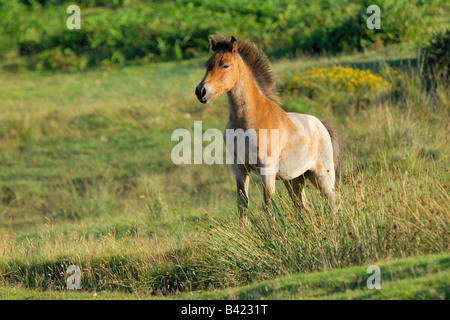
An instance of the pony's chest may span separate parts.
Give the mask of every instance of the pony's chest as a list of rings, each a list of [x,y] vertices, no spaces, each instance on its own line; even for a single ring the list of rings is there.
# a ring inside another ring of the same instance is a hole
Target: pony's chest
[[[235,127],[232,123],[228,123],[224,133],[224,139],[228,152],[232,154],[233,156],[241,159],[240,164],[245,158],[245,163],[249,163],[250,160],[256,156],[258,158],[258,130],[250,128]]]

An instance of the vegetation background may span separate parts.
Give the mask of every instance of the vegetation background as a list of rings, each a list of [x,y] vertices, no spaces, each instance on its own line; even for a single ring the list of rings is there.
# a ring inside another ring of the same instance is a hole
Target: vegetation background
[[[0,298],[219,298],[360,299],[369,298],[410,299],[446,299],[450,297],[449,215],[449,91],[448,85],[450,8],[447,1],[346,1],[342,0],[300,1],[195,1],[81,0],[81,30],[66,29],[68,1],[50,0],[0,1],[0,273]],[[281,187],[276,198],[277,221],[270,229],[261,206],[261,190],[254,175],[250,193],[252,226],[246,231],[238,226],[233,175],[226,165],[174,165],[170,159],[172,130],[180,127],[193,131],[193,120],[202,120],[204,129],[225,127],[229,115],[226,96],[205,107],[196,100],[193,90],[204,74],[204,63],[209,55],[208,34],[231,34],[255,42],[271,59],[285,110],[310,114],[334,122],[343,138],[345,149],[344,172],[338,192],[340,215],[332,216],[319,193],[308,185],[307,192],[312,202],[313,214],[298,212]],[[82,273],[81,292],[66,291],[67,267],[72,264],[80,266]],[[382,290],[368,290],[366,266],[379,263],[382,273]],[[368,30],[366,7],[376,3],[381,9],[381,30]]]

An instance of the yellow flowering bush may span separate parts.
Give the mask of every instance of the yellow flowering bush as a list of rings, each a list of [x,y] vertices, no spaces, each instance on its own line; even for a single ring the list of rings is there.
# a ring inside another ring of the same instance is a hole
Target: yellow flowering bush
[[[302,77],[294,76],[284,88],[283,91],[296,93],[299,92],[309,92],[318,90],[320,91],[327,90],[331,88],[339,91],[343,91],[349,93],[354,93],[359,96],[371,91],[388,91],[392,88],[392,84],[381,77],[372,73],[369,69],[363,70],[349,67],[335,66],[331,68],[316,68],[308,70]]]

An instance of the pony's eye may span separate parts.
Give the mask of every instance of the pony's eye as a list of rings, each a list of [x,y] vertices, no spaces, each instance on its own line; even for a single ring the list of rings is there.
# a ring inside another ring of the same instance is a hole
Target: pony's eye
[[[223,68],[224,69],[228,69],[229,67],[229,65],[223,65],[222,69]]]

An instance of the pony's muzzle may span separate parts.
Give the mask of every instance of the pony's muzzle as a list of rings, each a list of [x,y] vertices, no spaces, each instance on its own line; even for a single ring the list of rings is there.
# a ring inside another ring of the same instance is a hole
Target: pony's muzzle
[[[201,103],[205,103],[209,102],[209,98],[211,97],[211,94],[207,94],[207,90],[203,84],[199,84],[196,88],[195,93],[198,99]]]

